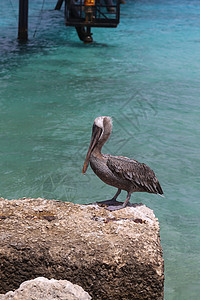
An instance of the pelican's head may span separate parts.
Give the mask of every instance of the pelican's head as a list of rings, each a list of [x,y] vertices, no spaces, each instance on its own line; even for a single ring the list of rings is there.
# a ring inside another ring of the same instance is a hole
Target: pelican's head
[[[89,163],[90,156],[92,152],[97,144],[100,146],[100,149],[110,136],[112,129],[112,118],[107,116],[100,116],[102,117],[97,117],[94,121],[93,127],[92,130],[92,135],[91,140],[83,168],[83,173],[84,175],[88,167]]]

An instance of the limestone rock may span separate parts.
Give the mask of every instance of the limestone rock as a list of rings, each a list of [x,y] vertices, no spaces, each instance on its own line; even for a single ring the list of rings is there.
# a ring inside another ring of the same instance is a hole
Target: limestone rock
[[[141,204],[135,204],[122,210],[112,212],[96,205],[78,205],[54,200],[36,199],[27,198],[16,200],[7,200],[0,198],[0,289],[1,294],[16,289],[23,281],[42,276],[49,278],[64,279],[79,285],[92,296],[94,300],[102,299],[111,300],[135,299],[139,300],[152,299],[159,300],[163,299],[164,273],[164,266],[159,235],[159,224],[152,210]]]
[[[65,300],[90,300],[91,298],[88,293],[83,290],[80,286],[74,285],[70,282],[66,280],[55,280],[53,279],[49,280],[43,277],[39,277],[33,280],[23,282],[20,286],[16,291],[10,291],[4,295],[0,295],[0,300],[52,300],[56,299]]]

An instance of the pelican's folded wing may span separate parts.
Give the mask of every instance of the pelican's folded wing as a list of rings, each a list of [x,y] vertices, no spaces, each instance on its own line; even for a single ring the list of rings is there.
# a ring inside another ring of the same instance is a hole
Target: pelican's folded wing
[[[163,194],[162,188],[161,187],[155,174],[146,164],[138,162],[138,161],[124,157],[120,156],[109,156],[107,163],[108,168],[112,171],[114,175],[126,180],[130,181],[133,185],[137,186],[138,188],[150,193],[156,193]]]

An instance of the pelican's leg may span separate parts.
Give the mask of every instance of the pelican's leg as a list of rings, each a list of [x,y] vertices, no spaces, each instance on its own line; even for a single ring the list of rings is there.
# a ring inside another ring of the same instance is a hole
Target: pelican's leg
[[[107,200],[98,202],[95,203],[102,205],[101,204],[105,205],[103,204],[108,205],[117,205],[119,203],[120,205],[121,202],[116,201],[117,198],[121,192],[121,188],[120,190],[119,188],[117,192],[111,200]]]
[[[106,207],[106,209],[112,211],[119,210],[126,207],[128,205],[131,195],[130,191],[129,193],[128,191],[127,197],[124,203],[123,204],[123,205],[114,206],[110,206]]]
[[[118,197],[121,192],[121,189],[118,189],[117,193],[115,195],[111,200],[111,201],[116,202],[117,197]]]

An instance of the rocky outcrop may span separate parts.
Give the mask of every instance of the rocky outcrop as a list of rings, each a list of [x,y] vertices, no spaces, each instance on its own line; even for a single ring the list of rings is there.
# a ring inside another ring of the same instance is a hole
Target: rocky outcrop
[[[0,199],[0,281],[1,293],[16,289],[24,281],[41,276],[57,279],[64,279],[79,285],[95,299],[117,300],[126,299],[163,299],[163,291],[164,281],[162,249],[160,244],[159,231],[159,224],[152,211],[144,205],[136,204],[121,210],[112,212],[96,205],[80,205],[52,200],[38,199],[28,199],[10,200]]]
[[[49,280],[43,277],[38,277],[38,278],[28,281],[23,282],[17,290],[8,292],[4,295],[0,295],[0,300],[57,300],[92,300],[88,293],[83,290],[80,286],[74,285],[70,282],[66,280],[55,280],[53,279]]]

